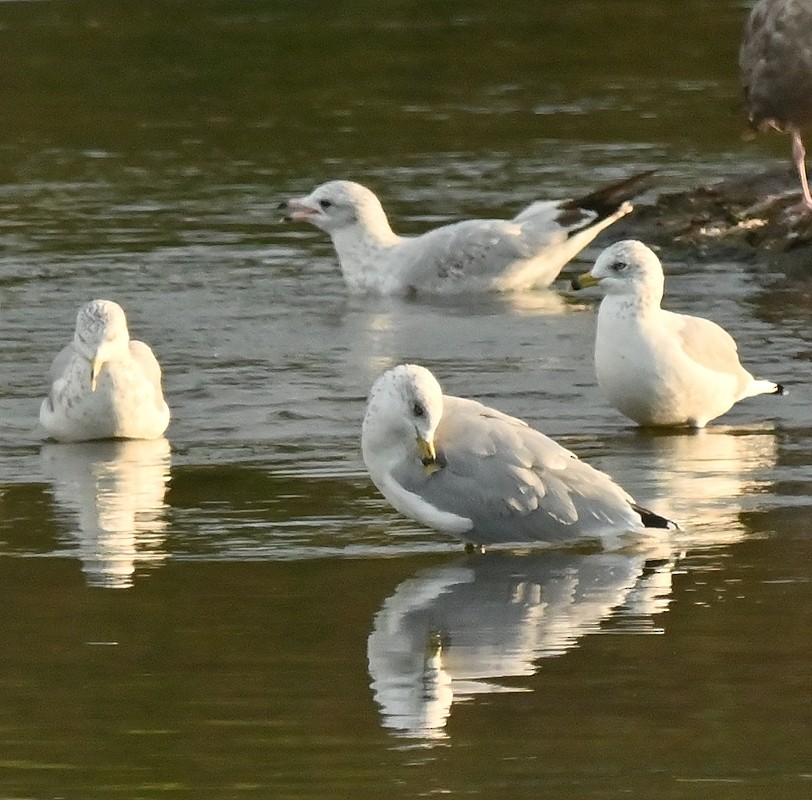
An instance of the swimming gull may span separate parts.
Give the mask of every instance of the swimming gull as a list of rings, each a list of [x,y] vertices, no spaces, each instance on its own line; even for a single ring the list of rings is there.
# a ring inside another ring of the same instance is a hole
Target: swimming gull
[[[605,295],[599,308],[595,349],[595,362],[598,384],[611,404],[622,413],[642,426],[684,426],[700,428],[727,411],[739,400],[764,393],[782,394],[785,390],[780,384],[754,378],[740,363],[735,341],[723,328],[708,319],[672,312],[661,308],[664,286],[663,266],[654,252],[640,241],[628,240],[613,244],[601,253],[592,270],[573,281],[574,288],[599,284]]]
[[[149,346],[141,342],[130,339],[124,310],[111,300],[93,300],[78,311],[73,341],[56,356],[50,370],[51,390],[40,407],[40,422],[51,438],[61,441],[81,441],[112,438],[133,439],[156,439],[167,429],[170,414],[161,390],[161,369]]]
[[[362,428],[362,454],[373,483],[399,512],[431,528],[455,535],[471,545],[565,543],[582,540],[597,541],[611,547],[622,542],[624,535],[641,531],[646,527],[673,527],[673,523],[636,505],[633,499],[610,477],[578,459],[576,455],[522,421],[472,400],[445,395],[433,374],[423,366],[404,364],[384,372],[372,386]]]
[[[772,128],[791,134],[792,140],[792,157],[801,181],[804,208],[812,211],[812,202],[805,167],[805,151],[801,131],[812,122],[812,4],[807,0],[761,0],[753,8],[748,18],[739,54],[739,64],[750,123],[757,130]]]
[[[507,291],[550,286],[564,266],[603,230],[632,210],[629,198],[638,193],[651,175],[651,170],[600,189],[576,200],[536,201],[511,220],[492,219],[470,220],[449,224],[409,238],[395,234],[377,196],[369,189],[353,181],[337,180],[321,184],[308,195],[284,203],[287,219],[306,221],[327,232],[331,236],[347,286],[351,292],[390,295],[471,291]]]

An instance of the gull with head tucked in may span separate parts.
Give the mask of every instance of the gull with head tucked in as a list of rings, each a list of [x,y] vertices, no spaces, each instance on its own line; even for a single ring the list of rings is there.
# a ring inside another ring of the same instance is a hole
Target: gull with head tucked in
[[[170,413],[162,393],[160,367],[149,346],[142,342],[130,339],[124,310],[111,300],[93,300],[78,311],[74,339],[54,359],[49,375],[51,383],[50,394],[41,402],[40,422],[50,437],[59,441],[86,441],[100,439],[154,439],[162,436],[169,423]]]
[[[460,221],[409,238],[394,233],[377,196],[369,189],[352,181],[338,180],[323,183],[306,196],[285,202],[286,219],[306,221],[330,234],[346,284],[351,292],[390,295],[415,295],[447,292],[506,291],[548,287],[566,264],[602,231],[633,209],[628,199],[640,191],[652,172],[648,171],[598,190],[576,200],[536,201],[511,220],[488,219]]]
[[[362,428],[362,454],[372,480],[385,497],[401,513],[429,527],[455,535],[470,545],[514,544],[519,545],[563,544],[589,540],[612,548],[647,527],[670,528],[674,524],[641,507],[607,475],[579,460],[576,455],[520,420],[472,400],[444,395],[437,380],[427,368],[407,363],[386,371],[377,379],[371,390]]]
[[[785,390],[780,384],[755,378],[740,364],[736,342],[722,327],[707,319],[668,311],[660,307],[664,289],[664,276],[660,260],[652,250],[639,241],[627,240],[612,245],[602,252],[591,271],[572,281],[575,289],[599,284],[605,295],[599,308],[595,346],[595,362],[598,384],[609,402],[623,414],[643,426],[667,426],[700,428],[727,411],[739,400],[761,394],[782,394]]]

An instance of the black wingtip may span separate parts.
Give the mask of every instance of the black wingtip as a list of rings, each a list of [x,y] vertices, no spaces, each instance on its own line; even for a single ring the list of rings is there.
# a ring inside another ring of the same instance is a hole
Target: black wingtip
[[[773,393],[779,395],[784,395],[788,393],[788,391],[784,385],[777,383],[775,389]]]
[[[674,522],[653,512],[633,503],[632,508],[640,515],[643,525],[648,528],[655,528],[676,530],[680,527]]]
[[[581,209],[596,212],[601,219],[609,216],[617,211],[623,203],[633,198],[649,186],[651,176],[656,173],[656,169],[649,169],[608,185],[602,187],[584,196],[568,201],[561,207],[568,210]]]

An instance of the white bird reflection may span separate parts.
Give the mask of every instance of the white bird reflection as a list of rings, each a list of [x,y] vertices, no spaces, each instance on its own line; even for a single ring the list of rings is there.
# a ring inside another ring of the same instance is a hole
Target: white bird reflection
[[[639,632],[657,632],[651,617],[667,609],[674,560],[664,544],[665,551],[578,553],[549,550],[531,554],[488,553],[468,558],[451,565],[423,571],[401,583],[376,615],[366,650],[372,689],[382,715],[383,726],[405,736],[433,739],[443,738],[453,703],[484,693],[526,690],[518,686],[501,684],[498,680],[534,674],[537,660],[558,655],[576,646],[581,636],[601,629],[602,622],[612,617],[615,625]]]
[[[778,449],[775,433],[771,428],[742,431],[717,427],[689,433],[646,436],[635,442],[638,452],[652,454],[644,459],[659,499],[646,501],[652,510],[676,520],[682,528],[678,538],[683,549],[705,546],[730,545],[748,534],[740,519],[741,512],[755,508],[771,479],[771,470],[776,464]]]
[[[160,563],[166,556],[163,544],[166,526],[164,499],[170,475],[170,444],[165,438],[154,440],[100,441],[67,444],[47,443],[42,446],[41,455],[44,474],[52,483],[57,505],[78,515],[78,553],[88,585],[124,589],[132,585],[137,563]]]
[[[565,337],[571,323],[575,328],[573,311],[580,306],[552,291],[534,291],[495,296],[464,296],[425,299],[420,302],[405,302],[399,298],[377,298],[373,307],[367,298],[350,298],[345,307],[344,328],[352,338],[351,351],[358,361],[352,366],[367,375],[369,384],[382,372],[398,363],[392,354],[408,352],[418,361],[437,357],[437,341],[439,335],[445,344],[444,353],[469,353],[474,349],[483,363],[502,360],[505,350],[518,350],[526,340],[526,327],[522,319],[531,317],[542,332],[537,335],[543,338],[545,329],[558,338],[562,336],[562,319]],[[497,329],[487,323],[497,314],[507,323]]]

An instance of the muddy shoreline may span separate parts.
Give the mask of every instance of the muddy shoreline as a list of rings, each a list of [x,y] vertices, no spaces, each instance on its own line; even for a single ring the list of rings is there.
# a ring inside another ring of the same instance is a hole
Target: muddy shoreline
[[[637,238],[662,251],[664,256],[718,260],[725,259],[766,264],[790,274],[807,274],[812,278],[812,214],[800,209],[800,188],[796,172],[789,166],[786,170],[776,170],[725,180],[683,191],[660,194],[653,204],[637,203],[634,211],[611,228],[615,237]]]

